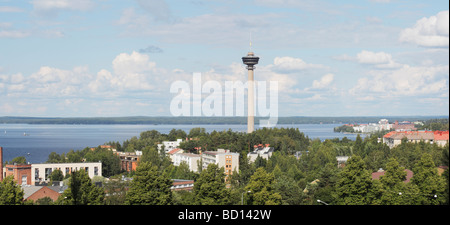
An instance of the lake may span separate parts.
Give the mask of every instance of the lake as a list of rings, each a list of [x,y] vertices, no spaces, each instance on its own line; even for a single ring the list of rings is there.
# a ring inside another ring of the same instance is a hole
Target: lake
[[[47,160],[50,153],[55,152],[59,154],[67,152],[71,150],[80,150],[86,147],[96,147],[110,141],[122,142],[135,136],[139,137],[140,133],[144,131],[153,130],[168,134],[172,128],[184,130],[187,134],[193,127],[203,127],[209,133],[214,130],[219,131],[227,130],[231,128],[234,131],[246,132],[247,128],[246,124],[218,125],[115,125],[59,125],[52,124],[48,125],[20,124],[0,124],[0,146],[3,147],[3,161],[9,161],[18,156],[25,156],[27,160],[32,163],[43,163]],[[275,127],[290,127],[297,128],[307,136],[312,139],[320,138],[321,140],[346,137],[354,141],[357,134],[352,134],[334,133],[333,128],[342,124],[279,124]],[[255,123],[255,129],[260,128]]]

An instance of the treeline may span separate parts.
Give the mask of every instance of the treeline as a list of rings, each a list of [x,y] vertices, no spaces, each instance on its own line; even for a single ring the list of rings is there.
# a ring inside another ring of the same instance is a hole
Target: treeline
[[[247,117],[165,117],[136,116],[134,117],[77,117],[73,118],[49,117],[0,117],[0,123],[14,123],[37,124],[152,124],[156,125],[161,124],[241,124],[247,124]],[[384,118],[393,121],[397,120],[401,121],[406,120],[412,121],[421,120],[426,120],[434,118],[449,118],[444,116],[435,116],[431,117],[421,116],[415,117],[279,117],[277,124],[317,124],[321,123],[328,124],[351,123],[375,123]],[[259,121],[261,119],[268,119],[261,117],[255,117],[255,121]]]
[[[109,143],[124,151],[143,150],[143,155],[136,171],[126,176],[132,177],[133,181],[123,181],[118,177],[111,176],[109,182],[104,183],[103,189],[110,194],[102,195],[92,187],[79,189],[90,193],[81,196],[91,196],[92,202],[77,200],[86,204],[126,204],[135,205],[139,204],[170,205],[241,205],[308,205],[321,204],[318,200],[327,204],[390,205],[411,205],[448,204],[448,168],[442,175],[438,174],[437,166],[448,166],[449,156],[449,145],[440,146],[423,142],[411,143],[405,140],[399,145],[391,149],[387,145],[378,142],[377,136],[371,136],[363,139],[358,135],[355,141],[346,138],[321,141],[317,139],[312,140],[295,128],[267,128],[259,129],[250,134],[230,131],[232,130],[207,133],[204,128],[193,128],[189,133],[174,129],[168,134],[162,134],[155,130],[142,132],[139,137],[134,137],[120,144],[115,142]],[[157,143],[166,140],[176,140],[177,138],[188,139],[181,146],[187,150],[195,152],[197,147],[207,150],[214,150],[224,148],[240,153],[239,171],[234,171],[232,175],[225,180],[224,169],[213,164],[199,173],[190,172],[187,165],[174,166],[163,152],[157,151]],[[276,150],[269,160],[258,158],[253,164],[248,161],[247,154],[256,144],[269,144]],[[182,191],[170,192],[171,179],[194,179],[195,184],[192,192]],[[371,174],[382,167],[387,173],[379,180],[372,180]],[[350,156],[344,168],[338,167],[336,156]],[[66,192],[58,204],[75,204],[75,201],[62,201],[74,198]],[[404,183],[406,176],[404,169],[412,170],[414,175],[409,183]],[[71,154],[65,154],[66,159]]]

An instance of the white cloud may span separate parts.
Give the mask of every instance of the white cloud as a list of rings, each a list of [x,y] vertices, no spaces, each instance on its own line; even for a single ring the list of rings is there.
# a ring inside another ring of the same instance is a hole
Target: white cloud
[[[358,79],[357,83],[353,88],[349,90],[349,93],[363,99],[369,96],[378,97],[387,96],[391,97],[400,96],[419,96],[434,95],[436,96],[449,91],[448,82],[448,65],[444,66],[432,66],[426,67],[422,66],[412,67],[408,65],[403,65],[401,68],[393,70],[373,70],[369,72],[369,77],[365,77]]]
[[[420,46],[431,47],[449,47],[449,10],[439,12],[436,16],[432,16],[428,18],[425,17],[417,21],[414,27],[405,29],[400,33],[399,40],[402,42],[412,43]]]
[[[329,74],[324,75],[320,80],[315,80],[314,79],[312,88],[317,89],[322,89],[328,87],[334,79],[334,74],[329,73]]]
[[[306,63],[306,62],[299,58],[295,58],[286,56],[287,57],[275,57],[274,62],[272,68],[275,72],[276,71],[283,73],[288,73],[297,72],[301,70],[310,69],[325,68],[323,65],[317,64]]]
[[[389,54],[382,52],[375,53],[373,52],[363,50],[363,51],[357,54],[357,59],[359,63],[370,64],[383,64],[388,63],[392,61],[392,56]]]
[[[57,10],[72,10],[85,11],[91,9],[94,5],[93,1],[91,0],[75,0],[77,1],[69,0],[32,0],[31,3],[33,6],[34,10],[42,11]]]
[[[23,38],[31,35],[31,32],[27,31],[15,30],[0,30],[0,38]]]
[[[392,58],[392,55],[384,52],[374,52],[363,50],[361,52],[357,54],[356,58],[349,57],[346,55],[335,57],[335,59],[342,60],[354,60],[362,64],[367,64],[372,65],[376,68],[383,69],[394,69],[399,68],[403,65],[394,61]]]

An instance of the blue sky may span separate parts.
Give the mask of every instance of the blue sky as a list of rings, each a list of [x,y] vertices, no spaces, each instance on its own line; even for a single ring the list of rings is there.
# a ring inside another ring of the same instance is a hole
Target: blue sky
[[[255,70],[255,80],[279,81],[278,116],[382,116],[449,115],[449,1],[368,0],[364,1],[270,0],[236,1],[232,0],[190,1],[160,0],[25,0],[0,0],[0,116],[56,116],[60,117],[85,116],[171,116],[170,103],[176,94],[170,93],[170,85],[177,80],[192,82],[192,73],[202,73],[202,81],[246,81],[247,73],[241,59],[249,50],[250,35],[252,40],[252,49],[261,59]]]

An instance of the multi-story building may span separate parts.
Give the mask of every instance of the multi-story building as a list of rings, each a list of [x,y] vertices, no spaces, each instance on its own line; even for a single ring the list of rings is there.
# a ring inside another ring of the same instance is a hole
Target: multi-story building
[[[134,153],[132,152],[117,152],[115,153],[119,156],[120,162],[120,166],[122,171],[126,171],[128,172],[135,171],[136,169],[141,156],[142,156],[142,151],[135,151]]]
[[[229,150],[221,149],[216,150],[218,151],[206,151],[202,153],[202,169],[206,169],[208,165],[212,163],[216,164],[220,167],[224,167],[226,176],[227,175],[231,175],[234,171],[239,171],[239,153],[232,152]]]
[[[231,175],[235,171],[239,171],[239,153],[232,152],[229,150],[221,149],[216,150],[218,151],[209,151],[201,152],[201,154],[183,153],[177,153],[172,155],[172,161],[174,165],[179,166],[183,161],[188,165],[190,170],[194,172],[199,172],[199,164],[202,169],[207,169],[208,165],[212,163],[216,164],[220,167],[224,167],[226,175]]]
[[[86,162],[84,163],[55,163],[35,164],[31,164],[31,178],[32,184],[43,182],[48,182],[50,179],[50,174],[55,170],[60,170],[64,176],[73,172],[74,171],[85,170],[91,179],[95,176],[102,176],[102,166],[101,162]]]
[[[199,172],[199,170],[198,170],[201,158],[201,156],[197,154],[187,153],[177,153],[172,155],[172,161],[175,166],[179,166],[182,162],[186,163],[188,166],[190,171],[197,172]]]
[[[401,144],[402,139],[406,138],[410,142],[416,143],[422,141],[429,143],[435,143],[440,146],[444,146],[449,140],[449,131],[392,131],[383,136],[383,143],[387,144],[391,148]]]
[[[264,146],[261,144],[254,146],[254,151],[248,153],[247,156],[249,160],[249,162],[253,163],[256,159],[258,156],[263,158],[267,160],[272,156],[274,149],[273,147],[269,147],[269,143]]]
[[[162,144],[158,144],[157,146],[159,151],[164,147],[165,152],[167,153],[172,150],[176,148],[178,148],[178,147],[182,141],[182,139],[177,139],[177,141],[163,141]]]

